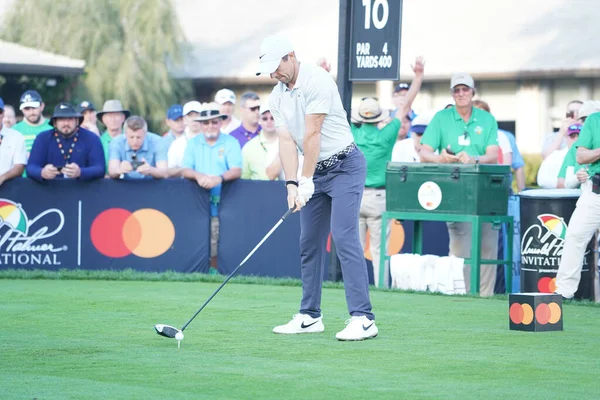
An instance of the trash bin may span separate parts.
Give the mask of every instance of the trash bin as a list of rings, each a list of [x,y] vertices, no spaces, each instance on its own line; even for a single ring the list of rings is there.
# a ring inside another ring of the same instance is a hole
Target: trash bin
[[[581,192],[579,189],[533,189],[520,193],[521,277],[521,292],[526,293],[530,292],[553,293],[556,288],[556,277],[562,255],[567,227]],[[594,259],[592,239],[586,249],[579,287],[574,297],[578,299],[594,299],[593,280],[593,272],[596,268],[591,268]]]

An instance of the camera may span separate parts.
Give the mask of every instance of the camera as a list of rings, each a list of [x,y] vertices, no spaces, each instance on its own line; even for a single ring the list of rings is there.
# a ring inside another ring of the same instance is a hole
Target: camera
[[[143,162],[137,160],[137,155],[135,154],[133,154],[131,158],[132,158],[131,164],[134,171],[143,164]]]
[[[591,177],[592,182],[592,192],[596,194],[600,194],[600,174],[596,174]]]

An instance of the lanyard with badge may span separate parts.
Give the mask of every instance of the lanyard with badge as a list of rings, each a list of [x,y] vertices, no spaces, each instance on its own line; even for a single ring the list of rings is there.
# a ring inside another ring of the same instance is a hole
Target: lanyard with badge
[[[60,136],[58,132],[56,130],[54,133],[55,139],[59,149],[65,161],[65,165],[68,164],[73,153],[73,151],[78,141],[79,133],[78,129],[74,135],[72,144],[66,152],[64,147],[60,140]]]
[[[461,146],[466,147],[470,146],[471,142],[470,141],[470,137],[468,132],[465,128],[465,132],[461,135],[458,138],[458,145]]]

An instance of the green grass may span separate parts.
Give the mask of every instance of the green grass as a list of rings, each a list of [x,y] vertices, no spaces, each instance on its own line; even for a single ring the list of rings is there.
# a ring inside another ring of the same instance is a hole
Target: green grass
[[[141,274],[118,280],[119,273],[104,276],[105,280],[95,280],[90,276],[62,273],[37,274],[33,272],[3,271],[0,275],[0,322],[0,399],[144,399],[165,398],[188,399],[367,399],[371,398],[452,399],[580,399],[597,398],[597,378],[600,373],[600,309],[573,303],[564,305],[564,332],[532,333],[509,331],[506,298],[486,299],[429,295],[376,290],[371,293],[380,334],[375,340],[353,343],[337,342],[334,337],[347,317],[343,290],[334,286],[323,291],[324,334],[299,336],[272,335],[272,326],[286,322],[298,308],[301,289],[293,279],[282,285],[263,285],[259,278],[235,278],[187,328],[181,349],[177,349],[176,341],[155,335],[152,325],[160,323],[182,326],[216,288],[222,277],[197,276],[189,281],[175,275]]]

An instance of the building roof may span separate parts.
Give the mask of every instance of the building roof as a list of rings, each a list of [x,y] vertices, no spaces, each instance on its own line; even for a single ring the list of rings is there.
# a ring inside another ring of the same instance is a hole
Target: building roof
[[[478,0],[403,0],[401,78],[413,76],[409,65],[418,54],[426,59],[426,79],[447,79],[452,72],[467,71],[477,78],[501,79],[519,77],[600,76],[600,42],[597,37],[600,32],[600,8],[595,0],[507,0],[492,3]],[[254,73],[260,43],[265,36],[274,33],[287,34],[295,45],[299,59],[311,62],[324,55],[332,64],[332,71],[337,71],[339,0],[263,0],[256,2],[241,0],[225,0],[217,2],[198,2],[194,0],[174,0],[185,33],[193,48],[187,63],[174,72],[179,76],[198,79],[256,80]]]
[[[57,75],[66,75],[79,74],[84,73],[85,61],[71,58],[27,47],[17,44],[0,40],[0,73],[9,74]]]

